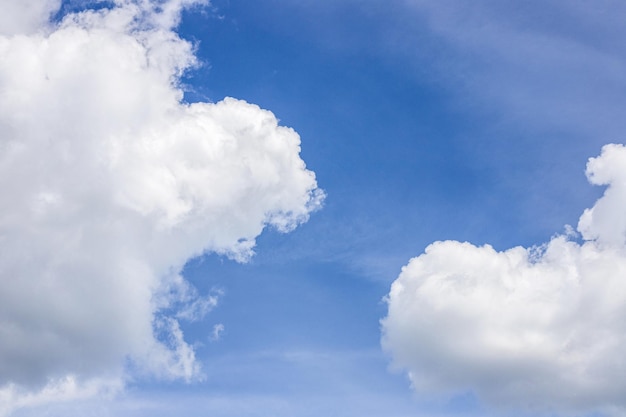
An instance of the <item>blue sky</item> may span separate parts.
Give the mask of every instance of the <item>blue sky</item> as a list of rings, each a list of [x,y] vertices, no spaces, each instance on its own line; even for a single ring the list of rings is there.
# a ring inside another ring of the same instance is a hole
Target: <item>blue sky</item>
[[[126,10],[135,5],[146,13],[133,28],[77,20],[65,25],[95,34],[119,32],[146,47],[146,83],[167,87],[137,89],[136,97],[164,102],[201,103],[219,103],[229,96],[271,111],[281,124],[298,132],[305,169],[295,164],[278,176],[295,178],[273,188],[230,168],[246,158],[263,158],[280,167],[298,157],[296,144],[285,150],[286,160],[240,144],[233,154],[202,163],[220,165],[215,174],[188,173],[194,141],[178,149],[177,139],[192,131],[186,115],[171,119],[171,151],[144,154],[160,137],[159,110],[132,100],[138,78],[115,70],[128,56],[102,47],[108,67],[88,66],[99,59],[98,44],[85,49],[95,53],[64,68],[53,51],[40,61],[47,75],[59,70],[59,86],[11,96],[0,104],[8,116],[0,120],[0,134],[46,147],[39,139],[49,134],[53,150],[38,163],[43,172],[63,172],[66,155],[89,153],[90,147],[81,145],[82,122],[72,131],[65,125],[81,120],[122,154],[109,182],[86,162],[72,162],[86,185],[75,186],[72,173],[52,178],[16,168],[19,161],[40,161],[39,152],[0,161],[3,175],[14,175],[23,192],[4,180],[0,185],[15,202],[34,189],[52,220],[21,218],[5,207],[0,224],[6,236],[29,236],[18,241],[44,269],[31,271],[17,250],[0,259],[0,282],[8,296],[20,294],[6,276],[17,275],[25,286],[50,285],[50,298],[62,304],[98,291],[110,275],[94,273],[112,260],[144,262],[133,274],[163,275],[120,290],[140,293],[148,287],[143,323],[107,338],[112,325],[97,314],[113,311],[111,322],[136,314],[116,295],[97,303],[92,333],[79,325],[67,334],[61,318],[46,328],[34,307],[32,315],[0,310],[6,323],[37,323],[41,333],[61,334],[85,361],[35,352],[23,361],[40,364],[27,371],[0,366],[0,397],[11,416],[321,416],[622,415],[626,405],[620,398],[626,383],[613,377],[595,349],[609,356],[625,345],[619,320],[626,302],[620,282],[624,242],[612,242],[607,229],[623,227],[621,173],[591,185],[584,171],[589,158],[600,155],[603,144],[623,142],[626,51],[624,44],[626,7],[618,2],[531,1],[527,2],[392,0],[219,0],[190,6],[164,23],[151,18],[153,1],[122,0],[105,4],[104,10]],[[57,12],[56,24],[25,20],[21,29],[0,20],[3,53],[9,63],[0,70],[0,85],[10,92],[22,79],[13,75],[28,58],[46,48],[14,45],[13,33],[24,33],[24,39],[54,36],[63,17],[87,7],[80,2],[40,2],[45,17]],[[446,277],[482,294],[509,276],[530,282],[529,297],[497,305],[507,319],[489,328],[490,314],[473,306],[483,298],[427,289],[419,283]],[[522,306],[542,312],[576,303],[565,285],[546,289],[532,277],[557,281],[568,258],[593,294],[589,328],[582,324],[587,304],[546,324]],[[20,400],[66,374],[82,382],[110,378],[122,383],[109,393],[68,394],[68,400]],[[190,188],[200,209],[187,224],[185,210],[151,188],[163,184],[161,165],[183,178],[182,195]],[[222,127],[238,136],[261,110],[230,102],[235,117],[209,114],[208,140],[222,135]],[[80,239],[79,262],[59,260],[58,274],[79,280],[39,281],[36,275],[57,277],[54,236],[87,236]],[[544,390],[535,377],[514,369],[543,367],[559,377],[579,371],[598,385],[547,381],[564,389]],[[114,97],[90,106],[60,108],[45,116],[57,97],[96,97],[112,85]],[[11,104],[31,93],[42,131],[24,128],[22,107]],[[436,241],[468,242],[495,248],[487,254],[453,243],[420,257],[399,279],[401,269]],[[187,40],[195,49],[167,49],[141,25]],[[508,248],[543,245],[540,256],[519,267]],[[173,355],[161,376],[157,359],[144,363],[133,357],[160,349],[162,343]],[[485,327],[518,347],[507,349],[471,338]],[[97,226],[110,212],[124,219],[125,233],[102,232]],[[578,218],[601,197],[607,185],[619,196],[601,206],[586,223]],[[550,343],[573,331],[574,363]],[[455,337],[468,337],[467,350],[484,352],[486,358],[447,351]],[[594,276],[586,267],[587,251],[614,268]],[[322,205],[313,211],[308,204],[316,185],[326,194]],[[544,342],[520,342],[527,313],[533,324],[527,330]],[[67,218],[53,210],[57,201],[71,201],[86,209],[66,208]],[[0,339],[2,360],[14,358],[8,339]],[[606,166],[621,166],[616,150],[606,150]],[[188,371],[185,350],[192,349],[199,372]],[[133,331],[147,324],[156,334],[141,340]],[[253,257],[236,245],[242,241],[255,243]],[[31,222],[51,232],[41,236],[24,225]],[[489,269],[506,256],[511,269]],[[134,275],[115,270],[110,274],[135,282]],[[514,349],[529,350],[546,348],[528,358]],[[29,238],[53,243],[30,248]],[[147,131],[149,140],[125,147]],[[578,230],[566,243],[566,224]],[[400,292],[414,284],[417,298]],[[38,298],[28,295],[23,304],[37,306]],[[463,263],[465,258],[485,259],[483,264]],[[47,352],[48,339],[33,338]],[[398,294],[386,299],[395,280]],[[517,395],[497,386],[510,383]],[[90,310],[76,302],[77,315]],[[469,335],[454,333],[466,323]],[[186,285],[174,280],[178,268]],[[174,338],[179,325],[185,342]],[[596,338],[611,341],[607,351]],[[458,313],[473,319],[451,320]],[[195,54],[195,66],[183,61]],[[589,177],[603,177],[599,167]],[[182,319],[185,308],[194,319]],[[175,66],[187,68],[181,77]]]

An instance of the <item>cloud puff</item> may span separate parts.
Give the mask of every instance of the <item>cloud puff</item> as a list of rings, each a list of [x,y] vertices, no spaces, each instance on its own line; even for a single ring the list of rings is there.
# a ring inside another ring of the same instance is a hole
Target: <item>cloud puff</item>
[[[15,393],[47,386],[42,393],[91,379],[114,380],[124,372],[124,363],[130,361],[136,373],[192,379],[200,374],[192,348],[185,342],[178,320],[199,318],[217,303],[217,296],[201,298],[179,274],[186,261],[205,252],[216,252],[244,262],[252,255],[255,239],[267,225],[286,233],[308,219],[309,213],[319,207],[323,198],[312,173],[300,158],[300,138],[292,129],[280,126],[272,113],[231,97],[217,103],[183,104],[179,77],[196,63],[192,46],[174,33],[181,7],[199,2],[181,0],[160,2],[119,0],[111,8],[70,13],[54,26],[47,19],[60,2],[11,2],[0,20],[0,232],[0,398],[17,398]]]
[[[575,232],[556,236],[543,246],[530,248],[516,247],[499,253],[488,245],[480,247],[455,241],[435,242],[422,255],[412,259],[394,283],[388,296],[388,316],[382,320],[383,346],[390,353],[396,366],[407,370],[412,384],[418,392],[447,396],[470,391],[488,403],[500,407],[575,412],[597,409],[607,411],[625,408],[626,376],[626,319],[626,148],[621,145],[606,145],[600,157],[589,159],[586,175],[593,184],[608,186],[603,196],[581,216],[578,229],[582,236],[580,244],[573,239]]]

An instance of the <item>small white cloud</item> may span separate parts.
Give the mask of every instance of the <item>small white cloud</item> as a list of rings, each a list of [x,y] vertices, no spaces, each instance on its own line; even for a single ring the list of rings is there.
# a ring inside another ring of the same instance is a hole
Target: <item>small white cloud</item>
[[[212,341],[219,341],[221,337],[221,335],[225,329],[225,326],[220,323],[213,326],[213,330],[211,334],[210,339]]]
[[[447,396],[470,391],[489,404],[500,407],[543,411],[580,412],[599,410],[610,413],[626,411],[626,362],[623,353],[626,349],[626,213],[626,148],[621,145],[606,145],[600,157],[590,159],[586,172],[592,183],[608,186],[604,196],[582,215],[578,228],[584,240],[582,244],[571,241],[572,229],[567,235],[557,236],[541,247],[527,248],[517,247],[499,253],[488,245],[480,247],[455,241],[435,242],[421,255],[411,260],[394,283],[388,296],[388,316],[382,320],[383,346],[392,355],[394,366],[407,370],[413,386],[420,393]]]
[[[199,295],[196,289],[181,277],[180,282],[183,286],[181,293],[175,296],[170,292],[171,302],[174,302],[176,311],[175,318],[190,322],[200,321],[219,304],[219,298],[225,293],[221,290],[217,289],[212,290],[210,294],[205,296]]]

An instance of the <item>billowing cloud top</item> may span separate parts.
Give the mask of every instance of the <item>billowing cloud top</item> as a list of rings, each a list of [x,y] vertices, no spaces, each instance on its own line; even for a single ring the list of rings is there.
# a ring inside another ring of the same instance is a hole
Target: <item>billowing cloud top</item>
[[[557,236],[543,246],[528,248],[517,247],[500,253],[488,245],[480,247],[455,241],[435,242],[422,255],[411,260],[394,283],[388,296],[388,315],[382,322],[384,347],[391,353],[395,365],[408,370],[411,381],[418,392],[447,396],[470,392],[493,406],[541,411],[580,412],[596,410],[623,415],[626,405],[626,361],[623,354],[626,347],[626,149],[623,145],[606,145],[599,157],[590,159],[586,174],[593,184],[608,186],[602,198],[581,216],[578,227],[583,239],[580,244],[573,240],[575,232]]]
[[[310,212],[320,206],[324,194],[317,188],[315,177],[300,158],[300,138],[292,129],[280,126],[272,113],[231,97],[217,103],[182,104],[182,92],[177,83],[182,73],[196,64],[192,46],[174,33],[181,7],[198,2],[179,0],[161,2],[118,0],[110,8],[68,14],[58,23],[50,23],[49,16],[59,8],[59,1],[3,1],[0,22],[0,279],[0,388],[0,413],[27,401],[39,402],[51,392],[92,392],[95,380],[118,381],[129,359],[135,373],[192,379],[200,375],[193,350],[184,340],[177,318],[187,318],[207,311],[217,299],[202,299],[178,273],[189,258],[211,251],[243,261],[250,257],[256,238],[267,224],[285,232],[307,220]],[[163,312],[178,308],[186,313],[167,317]],[[41,388],[40,394],[20,395]]]

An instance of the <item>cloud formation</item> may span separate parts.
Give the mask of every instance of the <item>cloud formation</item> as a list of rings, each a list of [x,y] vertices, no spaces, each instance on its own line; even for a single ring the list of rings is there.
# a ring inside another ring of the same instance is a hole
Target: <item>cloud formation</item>
[[[185,342],[178,320],[196,320],[216,305],[219,294],[202,298],[179,274],[187,259],[212,251],[245,262],[253,253],[255,239],[267,225],[285,233],[308,219],[309,213],[319,207],[324,196],[299,156],[301,140],[295,131],[279,125],[273,113],[232,97],[216,103],[183,104],[179,76],[197,64],[192,46],[174,33],[182,7],[203,3],[191,0],[117,0],[112,7],[66,14],[59,23],[49,23],[50,16],[61,6],[59,1],[1,2],[4,14],[0,20],[0,178],[0,348],[0,398],[16,406],[31,398],[71,385],[69,392],[85,392],[81,384],[93,391],[93,380],[112,381],[105,386],[116,386],[128,360],[135,374],[192,380],[201,374],[192,347]]]
[[[487,245],[481,247],[455,241],[434,242],[421,255],[411,260],[394,283],[388,296],[388,316],[382,320],[383,346],[392,356],[394,365],[407,370],[413,386],[419,392],[446,396],[471,392],[487,403],[497,407],[545,411],[576,412],[599,410],[611,413],[626,408],[626,363],[623,353],[626,348],[626,258],[626,146],[613,144],[604,147],[600,156],[589,160],[586,174],[592,184],[608,186],[604,195],[579,218],[578,230],[583,237],[578,243],[574,231],[556,236],[544,245],[530,248],[517,247],[500,252]]]

